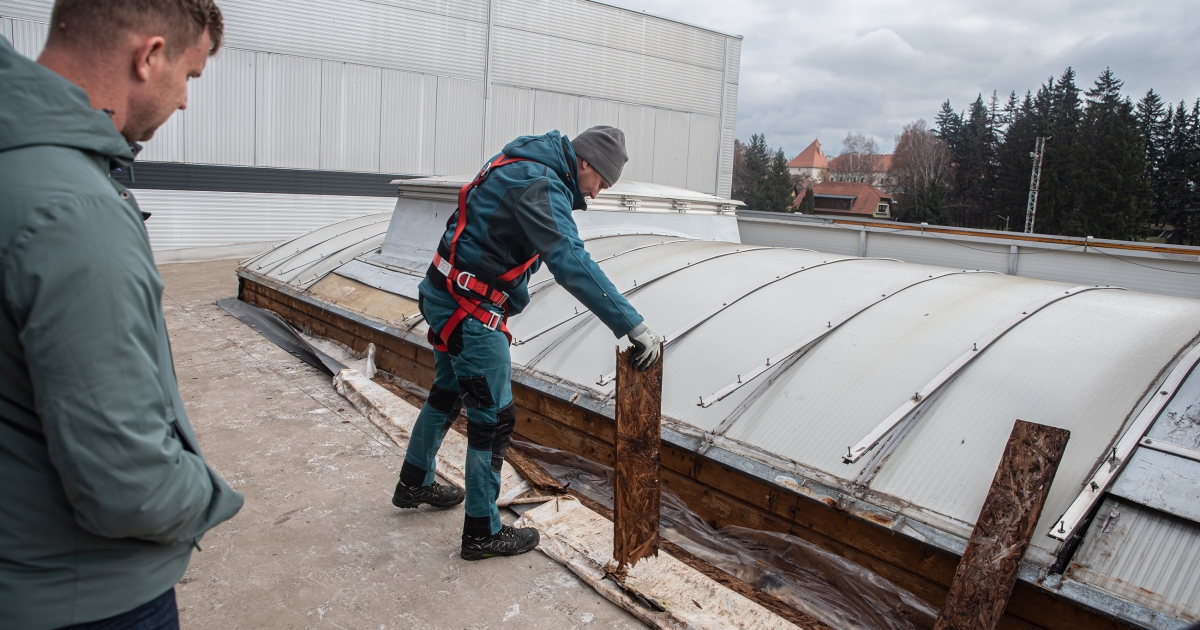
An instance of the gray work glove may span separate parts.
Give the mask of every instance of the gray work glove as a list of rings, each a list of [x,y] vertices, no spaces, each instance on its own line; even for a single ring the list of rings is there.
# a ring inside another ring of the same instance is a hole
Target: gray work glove
[[[634,367],[640,370],[645,370],[654,364],[660,357],[662,341],[658,334],[649,329],[644,323],[640,323],[633,330],[629,332],[627,337],[637,350],[637,354],[633,359]]]

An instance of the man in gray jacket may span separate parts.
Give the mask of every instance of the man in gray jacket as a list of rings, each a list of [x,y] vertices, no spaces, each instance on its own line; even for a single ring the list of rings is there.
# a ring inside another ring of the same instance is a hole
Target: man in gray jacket
[[[177,627],[174,588],[204,532],[238,512],[244,500],[205,464],[179,395],[161,307],[162,288],[140,212],[130,192],[110,178],[111,168],[129,168],[139,147],[177,109],[185,108],[187,79],[198,77],[222,38],[221,14],[211,0],[60,0],[55,3],[48,42],[37,64],[19,55],[0,37],[0,312],[0,627],[36,630],[68,626],[151,629]]]

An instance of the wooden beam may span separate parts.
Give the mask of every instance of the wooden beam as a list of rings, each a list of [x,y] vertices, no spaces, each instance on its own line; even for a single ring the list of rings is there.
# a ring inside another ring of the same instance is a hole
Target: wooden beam
[[[657,556],[659,545],[660,490],[661,476],[661,407],[663,360],[643,371],[636,370],[632,362],[637,350],[631,347],[624,352],[617,352],[615,413],[616,425],[616,448],[614,514],[614,557],[619,572],[632,566],[643,557]]]
[[[991,630],[997,627],[1004,613],[1016,582],[1022,559],[1030,542],[1071,432],[1064,429],[1016,420],[994,479],[935,626],[935,630]]]

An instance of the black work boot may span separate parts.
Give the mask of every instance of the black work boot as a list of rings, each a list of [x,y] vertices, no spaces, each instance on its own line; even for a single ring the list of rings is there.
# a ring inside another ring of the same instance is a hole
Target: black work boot
[[[507,525],[503,525],[500,531],[489,536],[477,537],[464,534],[462,538],[461,557],[466,560],[477,560],[497,556],[513,556],[523,554],[536,548],[539,542],[539,532],[533,528],[523,528],[517,529]]]
[[[451,507],[462,503],[465,497],[465,493],[461,488],[441,484],[436,482],[423,486],[407,486],[403,481],[399,481],[395,490],[392,501],[395,506],[401,508],[415,508],[423,504],[427,504],[441,508]]]

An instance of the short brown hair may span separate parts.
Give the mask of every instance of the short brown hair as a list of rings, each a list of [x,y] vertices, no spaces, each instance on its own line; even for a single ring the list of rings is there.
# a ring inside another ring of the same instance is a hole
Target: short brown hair
[[[211,41],[210,55],[215,54],[221,45],[223,37],[223,15],[213,0],[56,0],[52,11],[49,43],[69,43],[105,47],[114,43],[115,35],[157,27],[165,39],[168,54],[174,57],[193,45],[207,28]]]

